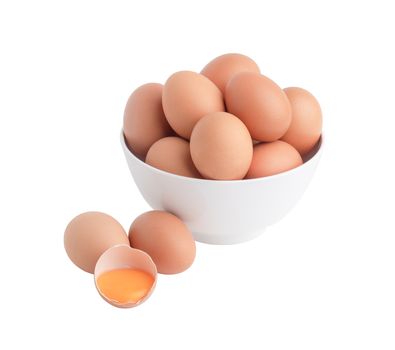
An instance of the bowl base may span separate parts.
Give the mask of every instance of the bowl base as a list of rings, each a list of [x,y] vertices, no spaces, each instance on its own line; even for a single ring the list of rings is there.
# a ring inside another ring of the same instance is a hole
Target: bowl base
[[[231,235],[203,233],[197,232],[192,232],[194,239],[199,242],[204,243],[218,245],[227,245],[236,244],[248,241],[253,239],[261,235],[265,230],[265,228],[246,234],[241,235],[239,234],[231,236]]]

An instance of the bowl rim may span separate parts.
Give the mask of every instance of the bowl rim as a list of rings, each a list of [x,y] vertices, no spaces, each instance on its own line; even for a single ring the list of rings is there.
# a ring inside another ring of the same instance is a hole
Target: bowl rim
[[[281,173],[268,176],[256,178],[235,180],[217,180],[201,178],[195,178],[179,175],[164,171],[160,169],[154,167],[146,163],[139,158],[130,150],[126,144],[125,136],[122,128],[121,130],[120,137],[122,146],[125,152],[127,152],[133,159],[139,163],[144,167],[148,168],[152,171],[165,176],[172,177],[179,180],[200,183],[230,184],[245,183],[261,182],[268,181],[276,177],[278,178],[284,176],[300,171],[310,163],[313,159],[317,158],[321,155],[323,147],[324,141],[324,137],[322,132],[319,139],[316,144],[318,148],[314,154],[305,162],[301,165],[295,168],[286,171]]]

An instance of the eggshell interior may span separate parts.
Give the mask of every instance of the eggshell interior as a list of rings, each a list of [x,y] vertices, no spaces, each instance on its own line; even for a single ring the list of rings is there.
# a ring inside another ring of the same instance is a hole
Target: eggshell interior
[[[155,287],[157,278],[157,270],[155,264],[148,254],[142,251],[126,245],[118,245],[109,249],[101,255],[95,267],[94,276],[96,288],[104,300],[117,307],[124,308],[128,308],[136,306],[140,304],[150,296]],[[98,277],[105,272],[122,268],[128,268],[141,270],[146,272],[153,276],[154,282],[148,294],[136,303],[120,303],[110,299],[105,295],[103,294],[98,286],[97,281]]]

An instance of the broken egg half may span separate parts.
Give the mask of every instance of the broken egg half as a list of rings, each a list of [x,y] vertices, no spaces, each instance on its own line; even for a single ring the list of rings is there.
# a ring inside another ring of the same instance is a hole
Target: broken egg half
[[[148,254],[140,250],[131,247],[127,245],[120,245],[110,248],[100,256],[97,262],[94,273],[94,277],[96,288],[103,299],[112,305],[121,308],[130,308],[139,305],[149,298],[155,287],[157,278],[157,270],[155,264]]]

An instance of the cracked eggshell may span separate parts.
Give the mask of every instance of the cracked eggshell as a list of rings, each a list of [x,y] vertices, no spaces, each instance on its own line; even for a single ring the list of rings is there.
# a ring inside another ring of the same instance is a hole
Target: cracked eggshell
[[[94,272],[94,279],[96,288],[103,299],[112,305],[121,308],[131,308],[139,305],[149,298],[155,288],[157,279],[157,269],[151,257],[146,253],[140,250],[132,248],[128,245],[121,245],[110,248],[101,255],[96,264]],[[144,297],[137,302],[120,303],[107,297],[100,289],[98,285],[97,280],[101,274],[109,271],[126,268],[141,270],[149,274],[153,277],[154,281],[150,290]]]

